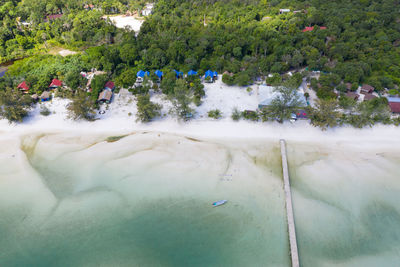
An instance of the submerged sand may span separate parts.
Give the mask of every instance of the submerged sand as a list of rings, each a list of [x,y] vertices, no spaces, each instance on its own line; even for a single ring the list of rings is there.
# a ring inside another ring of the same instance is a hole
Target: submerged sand
[[[400,143],[395,130],[374,128],[366,131],[356,131],[348,129],[325,133],[304,129],[261,127],[249,124],[233,124],[211,127],[206,131],[199,123],[180,128],[179,135],[169,126],[169,133],[151,130],[125,131],[56,130],[45,132],[22,127],[0,134],[0,236],[0,266],[26,265],[37,266],[92,266],[96,265],[143,266],[290,266],[279,152],[279,137],[287,138],[288,154],[300,261],[303,266],[393,266],[400,261],[400,211],[397,204],[400,199]],[[218,208],[211,208],[211,202],[228,198],[228,204]]]
[[[152,132],[138,132],[127,135],[111,138],[106,134],[79,135],[75,133],[35,133],[3,139],[0,143],[4,145],[0,155],[5,165],[0,169],[0,227],[3,237],[0,241],[0,265],[65,266],[119,265],[126,266],[242,266],[249,264],[256,266],[268,262],[275,266],[289,266],[284,210],[284,204],[279,169],[278,145],[269,142],[262,144],[258,142],[229,142],[222,140],[203,140],[177,135]],[[212,208],[212,201],[228,199],[228,205]]]

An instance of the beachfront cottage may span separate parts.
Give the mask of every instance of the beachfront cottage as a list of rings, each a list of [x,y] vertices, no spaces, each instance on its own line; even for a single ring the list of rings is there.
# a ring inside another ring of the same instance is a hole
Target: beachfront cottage
[[[364,84],[361,88],[360,93],[363,94],[372,94],[374,92],[375,88],[372,86],[368,84]]]
[[[198,74],[196,71],[192,70],[190,70],[187,75],[190,76],[194,76]]]
[[[106,89],[102,91],[99,95],[98,102],[101,103],[111,103],[111,100],[113,95],[112,91]]]
[[[114,91],[115,87],[115,86],[114,82],[110,81],[108,81],[105,85],[105,90],[107,90]]]
[[[400,97],[390,97],[386,98],[388,99],[389,106],[391,110],[393,113],[397,113],[400,114]]]
[[[49,91],[45,91],[41,94],[40,99],[41,100],[39,101],[44,102],[51,100],[51,95]]]
[[[157,77],[158,77],[159,81],[160,83],[163,77],[163,72],[161,70],[157,70],[154,72]]]
[[[175,72],[176,76],[177,79],[182,78],[183,78],[183,72],[178,71],[174,69],[173,71]]]
[[[275,91],[275,87],[266,85],[260,85],[258,88],[258,108],[261,109],[270,106],[273,99],[277,98],[275,97],[280,97],[281,95],[280,93]],[[304,95],[304,93],[303,89],[299,88],[300,89],[296,91],[296,95],[298,99],[301,103],[299,107],[306,107],[307,105],[307,101]]]
[[[204,76],[204,81],[210,83],[214,82],[215,81],[215,77],[218,77],[218,73],[211,70],[210,70],[206,71],[206,72]]]
[[[26,82],[27,81],[24,81],[18,85],[18,89],[22,91],[24,92],[22,93],[28,93],[29,89],[29,87]]]
[[[62,81],[61,81],[57,79],[53,79],[50,85],[49,84],[49,88],[50,90],[55,89],[62,86]]]

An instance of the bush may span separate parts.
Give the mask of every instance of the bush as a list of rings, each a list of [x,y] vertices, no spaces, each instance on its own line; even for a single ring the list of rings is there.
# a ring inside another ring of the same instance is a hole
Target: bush
[[[228,74],[223,74],[222,78],[222,82],[229,86],[231,86],[235,84],[235,80],[234,77]]]
[[[214,110],[210,110],[208,113],[208,117],[216,119],[220,119],[222,116],[222,114],[220,110],[216,109]]]
[[[155,117],[160,116],[161,105],[157,104],[154,103],[150,101],[150,97],[147,93],[146,95],[140,95],[138,96],[137,107],[138,111],[137,116],[138,116],[137,120],[144,122],[148,122],[154,119]]]
[[[241,117],[242,117],[247,120],[256,121],[260,120],[259,119],[259,116],[257,112],[256,111],[246,110],[241,113]]]
[[[238,121],[241,117],[241,112],[236,108],[234,108],[232,112],[231,118],[235,121]]]
[[[51,113],[51,112],[46,106],[42,106],[40,112],[41,115],[45,116],[49,116]]]

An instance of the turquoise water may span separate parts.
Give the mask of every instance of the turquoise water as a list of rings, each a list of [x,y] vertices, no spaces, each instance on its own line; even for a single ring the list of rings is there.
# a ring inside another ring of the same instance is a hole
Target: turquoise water
[[[400,211],[399,207],[400,199],[400,154],[396,144],[388,147],[367,150],[360,148],[352,148],[349,141],[349,147],[333,145],[316,146],[315,144],[300,144],[292,143],[289,147],[290,172],[295,215],[297,238],[301,264],[305,266],[398,266],[400,262]]]
[[[102,135],[32,134],[20,138],[0,136],[0,266],[290,266],[286,219],[278,140],[199,140],[176,135],[153,133],[135,133],[120,139]],[[395,145],[366,149],[363,145],[303,143],[288,141],[288,153],[299,254],[301,266],[397,266],[400,261],[400,154]],[[212,207],[211,202],[227,198],[228,204],[216,208]]]
[[[127,137],[113,143],[104,142],[102,138],[96,137],[83,139],[69,136],[43,135],[23,141],[22,154],[10,159],[9,170],[0,172],[0,191],[13,190],[0,204],[0,266],[290,266],[282,189],[277,158],[278,147],[270,142],[258,149],[260,144],[236,144],[232,146],[219,142],[206,142],[168,135],[142,134]],[[228,199],[228,204],[215,208],[211,206],[212,202],[221,199]],[[29,185],[29,189],[15,181],[14,177]],[[4,156],[10,152],[2,151]]]

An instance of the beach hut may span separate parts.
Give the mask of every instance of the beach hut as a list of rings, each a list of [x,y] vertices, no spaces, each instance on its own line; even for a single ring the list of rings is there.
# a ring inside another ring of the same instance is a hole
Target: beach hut
[[[214,72],[210,70],[207,70],[205,73],[205,82],[209,82],[210,83],[214,81]]]
[[[159,79],[160,80],[161,80],[163,76],[163,72],[161,70],[157,70],[156,69],[155,74]]]
[[[145,71],[141,70],[137,72],[137,77],[145,78],[143,77],[148,76],[151,74],[147,71]]]
[[[151,74],[147,71],[145,71],[141,70],[137,72],[137,74],[136,85],[140,85],[142,83],[145,76],[149,76]]]
[[[103,90],[99,95],[98,102],[101,103],[110,103],[112,98],[113,93],[111,92],[113,91],[107,90]]]
[[[188,76],[193,76],[198,74],[196,71],[192,70],[191,69],[188,73]]]
[[[178,71],[174,69],[173,71],[175,72],[177,80],[178,79],[183,77],[183,72]]]
[[[62,81],[61,81],[57,79],[53,79],[50,85],[49,86],[50,91],[51,89],[55,89],[62,86]]]
[[[41,94],[40,99],[40,101],[43,102],[49,101],[51,99],[51,95],[49,91],[45,91]]]
[[[105,90],[108,90],[113,91],[115,89],[115,85],[114,82],[110,81],[108,81],[105,85]]]
[[[26,82],[27,81],[24,81],[18,85],[18,89],[24,92],[24,93],[28,93],[29,89],[29,87]]]

